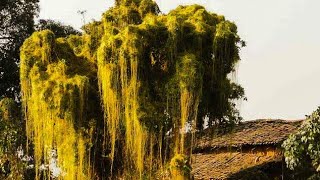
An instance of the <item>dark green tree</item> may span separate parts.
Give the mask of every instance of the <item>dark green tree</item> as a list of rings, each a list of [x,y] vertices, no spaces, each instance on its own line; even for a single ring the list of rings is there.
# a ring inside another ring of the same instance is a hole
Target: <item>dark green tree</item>
[[[19,76],[19,68],[18,68],[20,60],[19,56],[20,52],[19,48],[27,37],[29,37],[34,30],[34,17],[38,14],[39,8],[38,4],[40,0],[1,0],[0,3],[0,97],[7,97],[18,98],[20,93]]]
[[[36,26],[36,30],[39,31],[48,29],[52,31],[55,35],[56,38],[63,37],[65,37],[72,34],[76,35],[80,35],[81,34],[80,31],[79,31],[75,29],[71,26],[70,25],[66,25],[58,21],[56,21],[48,19],[40,19],[38,24]]]

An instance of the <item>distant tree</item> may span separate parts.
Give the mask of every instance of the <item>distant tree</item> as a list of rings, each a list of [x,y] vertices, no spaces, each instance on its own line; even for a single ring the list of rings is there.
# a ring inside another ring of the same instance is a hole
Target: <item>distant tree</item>
[[[19,97],[20,89],[19,82],[19,68],[18,68],[20,59],[19,56],[20,52],[19,49],[22,44],[27,37],[29,37],[34,30],[34,17],[38,14],[39,8],[38,4],[40,0],[1,0],[0,3],[0,97],[10,97],[15,98]]]
[[[56,21],[48,19],[40,19],[38,24],[36,26],[36,30],[39,31],[47,29],[51,30],[55,35],[56,38],[63,37],[65,37],[72,34],[76,35],[80,35],[82,33],[71,26],[70,25],[66,25],[58,21]]]
[[[320,138],[320,106],[318,109],[313,112],[310,116],[307,116],[307,120],[303,123],[301,127],[297,133],[290,135],[288,139],[282,145],[285,151],[284,156],[285,154],[285,160],[287,164],[288,168],[297,172],[309,172],[304,174],[310,175],[310,171],[313,172],[313,176],[310,177],[310,179],[315,179],[313,178],[319,177],[320,167],[320,142],[319,144]]]

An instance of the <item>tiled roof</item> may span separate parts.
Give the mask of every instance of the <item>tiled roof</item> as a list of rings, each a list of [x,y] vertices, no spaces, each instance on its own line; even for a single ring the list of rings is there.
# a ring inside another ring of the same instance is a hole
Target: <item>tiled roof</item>
[[[236,126],[230,133],[222,135],[216,136],[218,135],[213,136],[208,133],[205,135],[198,138],[194,150],[196,152],[209,151],[221,148],[234,147],[240,147],[250,145],[254,146],[259,145],[277,145],[282,143],[290,134],[295,132],[300,126],[303,120],[288,121],[282,120],[267,120],[263,120],[245,121]]]
[[[220,152],[222,153],[210,154],[193,154],[192,170],[192,174],[195,180],[199,180],[201,179],[208,180],[215,179],[213,180],[220,179],[239,179],[240,177],[232,178],[232,176],[236,176],[237,173],[242,172],[246,170],[255,168],[261,166],[265,166],[269,164],[282,162],[281,161],[282,156],[281,153],[268,153],[264,154],[254,153],[228,152]],[[254,171],[256,175],[259,170],[258,168]],[[247,179],[245,178],[240,178],[241,179]]]

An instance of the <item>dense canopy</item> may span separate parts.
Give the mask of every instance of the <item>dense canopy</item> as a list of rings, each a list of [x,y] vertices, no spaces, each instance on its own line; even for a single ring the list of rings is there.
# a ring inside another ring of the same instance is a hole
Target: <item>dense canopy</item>
[[[31,35],[34,30],[34,18],[38,13],[39,8],[38,7],[39,0],[1,0],[0,3],[0,98],[7,97],[19,99],[20,95],[19,76],[19,61],[20,63],[19,54],[20,53],[19,49],[23,43],[24,40]]]
[[[27,125],[27,134],[34,146],[37,178],[53,175],[52,170],[42,171],[37,170],[44,164],[48,164],[57,156],[58,175],[66,179],[106,178],[111,176],[137,178],[163,176],[167,163],[169,162],[171,174],[175,179],[188,177],[187,156],[193,143],[187,132],[194,133],[196,129],[201,130],[206,118],[210,127],[221,125],[225,126],[236,123],[240,120],[234,101],[243,98],[244,92],[242,87],[234,83],[228,78],[228,74],[235,71],[235,66],[239,59],[239,48],[244,45],[237,33],[237,28],[235,24],[216,14],[207,11],[200,5],[180,6],[166,15],[162,14],[153,0],[118,0],[115,5],[103,14],[103,20],[84,25],[84,35],[71,35],[65,38],[58,38],[49,30],[37,32],[27,39],[21,49],[21,64],[20,75],[23,101]]]

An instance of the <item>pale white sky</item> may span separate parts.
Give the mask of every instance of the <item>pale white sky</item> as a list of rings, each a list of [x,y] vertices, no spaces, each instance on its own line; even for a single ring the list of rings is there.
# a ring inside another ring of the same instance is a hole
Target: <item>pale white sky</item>
[[[319,21],[320,13],[319,9],[320,5],[320,0],[156,0],[162,12],[166,13],[180,4],[199,4],[204,6],[210,11],[225,15],[227,19],[234,21],[237,25],[240,36],[247,42],[247,47],[242,50],[241,55],[242,60],[239,66],[238,77],[238,82],[245,88],[248,102],[243,102],[241,106],[241,115],[247,120],[262,118],[272,118],[295,119],[304,118],[304,115],[309,114],[320,105],[320,25]],[[58,20],[78,28],[82,25],[81,16],[76,12],[79,10],[87,10],[86,19],[87,22],[93,19],[100,20],[101,14],[114,4],[114,0],[40,0],[41,7],[40,18],[48,18]]]

